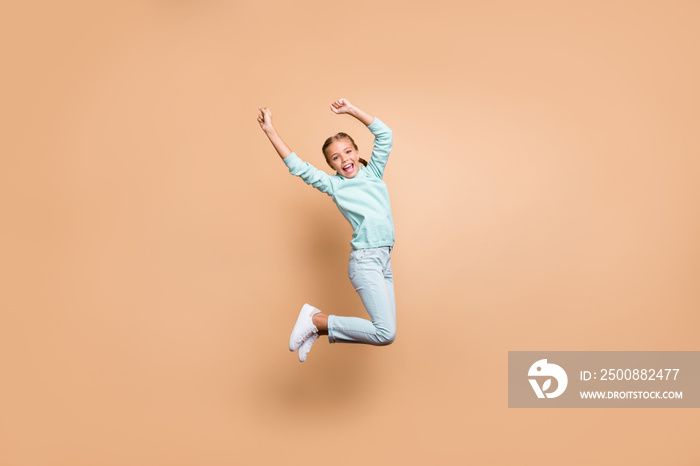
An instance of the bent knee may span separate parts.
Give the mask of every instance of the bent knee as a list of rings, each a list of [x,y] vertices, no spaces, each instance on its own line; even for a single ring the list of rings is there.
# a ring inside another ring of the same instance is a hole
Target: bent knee
[[[391,344],[395,341],[396,337],[396,329],[384,329],[377,332],[378,344],[380,346],[386,346]]]

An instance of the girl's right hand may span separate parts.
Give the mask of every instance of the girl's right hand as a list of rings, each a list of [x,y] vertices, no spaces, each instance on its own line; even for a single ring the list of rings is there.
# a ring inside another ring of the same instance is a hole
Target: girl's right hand
[[[272,113],[268,108],[264,107],[259,107],[260,113],[257,118],[258,121],[261,127],[264,131],[268,131],[273,129],[272,118]]]

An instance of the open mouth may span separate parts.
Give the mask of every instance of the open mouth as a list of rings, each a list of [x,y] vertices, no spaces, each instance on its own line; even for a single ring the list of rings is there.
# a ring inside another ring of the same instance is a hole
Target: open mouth
[[[347,174],[352,173],[354,169],[354,163],[350,162],[348,163],[342,167],[343,171]]]

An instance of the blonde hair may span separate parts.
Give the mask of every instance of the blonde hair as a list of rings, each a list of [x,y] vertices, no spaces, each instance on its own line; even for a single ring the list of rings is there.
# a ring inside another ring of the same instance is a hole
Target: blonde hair
[[[334,168],[330,162],[326,153],[327,147],[334,142],[342,139],[346,139],[350,141],[356,151],[359,149],[353,139],[347,134],[343,132],[340,132],[330,137],[324,142],[322,149],[324,156],[328,165],[332,168]],[[367,161],[362,158],[359,158],[359,161],[362,165],[367,166]]]

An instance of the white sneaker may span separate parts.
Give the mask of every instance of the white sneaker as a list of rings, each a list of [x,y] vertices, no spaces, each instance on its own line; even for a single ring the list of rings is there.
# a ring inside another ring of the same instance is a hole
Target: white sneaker
[[[320,312],[321,311],[308,304],[304,304],[302,307],[295,325],[290,336],[289,347],[290,351],[297,351],[303,342],[313,334],[317,334],[318,330],[312,321],[312,316]]]
[[[305,361],[310,350],[313,344],[318,337],[318,333],[313,333],[310,337],[306,339],[298,349],[298,355],[300,363]]]

